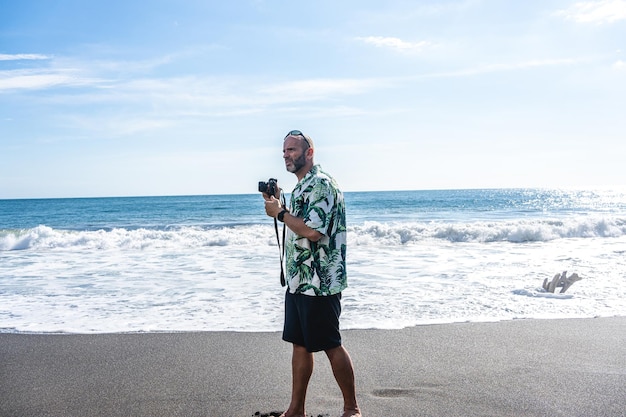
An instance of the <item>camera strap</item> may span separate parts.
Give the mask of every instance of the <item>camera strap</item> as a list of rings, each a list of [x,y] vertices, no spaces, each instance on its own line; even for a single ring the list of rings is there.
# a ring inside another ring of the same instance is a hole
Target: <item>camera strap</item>
[[[278,224],[277,219],[274,219],[275,230],[276,234],[280,257],[281,274],[280,277],[281,286],[285,287],[286,283],[283,263],[285,252],[285,239],[286,233],[285,226],[283,223],[282,238],[282,246],[281,241],[279,237]]]
[[[278,221],[275,217],[274,220],[275,230],[280,257],[280,261],[281,273],[280,278],[281,286],[286,286],[286,281],[283,262],[284,262],[285,251],[285,247],[286,227],[283,222],[282,239],[282,245],[281,240],[279,234],[278,225]],[[286,207],[285,198],[281,191],[281,196],[280,196],[283,207]]]

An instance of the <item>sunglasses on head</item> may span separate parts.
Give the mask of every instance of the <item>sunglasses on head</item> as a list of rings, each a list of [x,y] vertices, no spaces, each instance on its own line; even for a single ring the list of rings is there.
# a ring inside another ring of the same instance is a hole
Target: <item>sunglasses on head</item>
[[[289,132],[288,133],[285,137],[285,139],[289,136],[301,136],[309,147],[311,147],[311,142],[310,144],[309,140],[301,131],[297,130],[293,130]]]

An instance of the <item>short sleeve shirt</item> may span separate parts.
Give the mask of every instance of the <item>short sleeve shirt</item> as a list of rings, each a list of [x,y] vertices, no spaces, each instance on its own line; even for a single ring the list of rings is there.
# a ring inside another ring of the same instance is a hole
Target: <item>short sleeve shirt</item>
[[[319,165],[315,165],[296,185],[291,195],[290,214],[303,219],[307,226],[321,233],[323,237],[316,243],[296,234],[287,227],[286,246],[286,262],[287,280],[290,292],[314,296],[324,296],[338,294],[347,287],[346,263],[346,254],[347,236],[344,198],[334,179],[322,170]]]

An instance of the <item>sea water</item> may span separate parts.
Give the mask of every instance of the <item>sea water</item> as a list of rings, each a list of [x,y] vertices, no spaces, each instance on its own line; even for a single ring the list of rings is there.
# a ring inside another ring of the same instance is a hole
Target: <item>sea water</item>
[[[225,195],[117,198],[0,200],[0,332],[58,332],[83,333],[187,331],[274,331],[282,329],[284,288],[279,285],[280,255],[273,220],[266,216],[261,195]],[[626,316],[626,191],[601,190],[494,189],[490,190],[460,190],[345,193],[348,221],[348,288],[343,295],[342,328],[399,328],[421,324],[521,319],[614,316]],[[541,288],[544,280],[564,271],[583,277],[564,293],[550,293]]]

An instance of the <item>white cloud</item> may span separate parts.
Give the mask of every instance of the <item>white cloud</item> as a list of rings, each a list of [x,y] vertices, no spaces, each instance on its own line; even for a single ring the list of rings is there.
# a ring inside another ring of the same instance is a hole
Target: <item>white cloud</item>
[[[10,70],[8,71],[0,71],[0,91],[7,90],[32,89],[44,89],[61,85],[70,86],[79,86],[97,83],[97,81],[78,76],[74,70]]]
[[[4,90],[19,89],[38,89],[47,88],[59,85],[70,83],[71,79],[69,76],[60,74],[24,74],[20,73],[10,75],[0,74],[0,91]]]
[[[626,0],[602,0],[600,1],[590,1],[578,2],[569,8],[556,12],[556,16],[561,16],[568,20],[584,23],[611,23],[617,21],[626,19]]]
[[[368,36],[370,37],[359,37],[355,39],[378,47],[388,48],[398,50],[403,52],[407,52],[414,51],[412,52],[420,51],[432,45],[431,43],[426,41],[412,42],[408,42],[396,37]]]
[[[371,79],[310,79],[280,83],[264,87],[259,91],[263,97],[267,97],[268,93],[283,102],[295,100],[296,101],[324,98],[340,94],[359,94],[380,86],[381,80]]]
[[[0,61],[4,61],[27,60],[46,60],[52,58],[50,57],[45,55],[37,54],[0,54]]]
[[[431,77],[456,77],[471,76],[490,73],[521,70],[536,68],[565,65],[570,65],[576,63],[577,61],[573,59],[547,59],[543,60],[532,60],[510,63],[494,64],[467,68],[456,70],[432,73],[421,75],[418,78]]]
[[[622,61],[623,60],[619,60],[613,64],[612,67],[612,68],[617,70],[626,71],[626,62]]]

